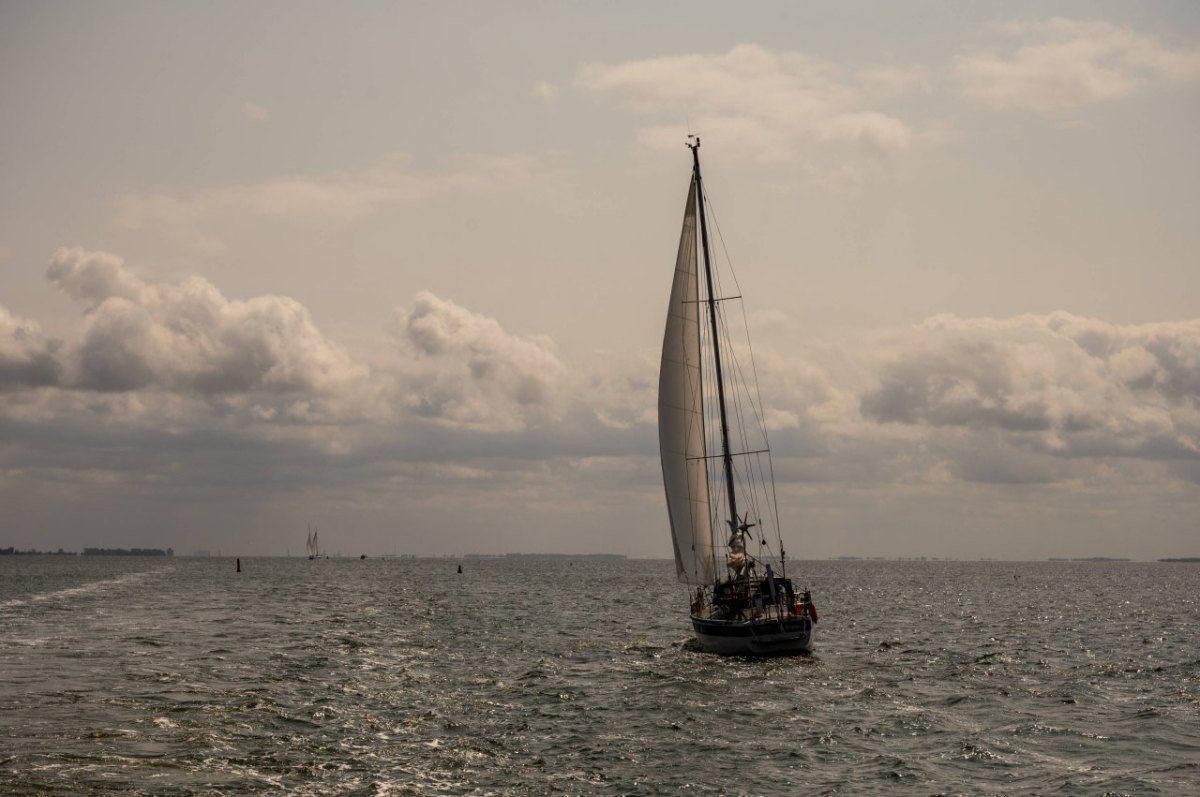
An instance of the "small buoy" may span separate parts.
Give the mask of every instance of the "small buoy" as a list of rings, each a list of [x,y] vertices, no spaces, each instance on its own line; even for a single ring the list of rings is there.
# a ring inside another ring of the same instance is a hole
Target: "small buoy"
[[[241,569],[240,558],[236,558],[236,572],[240,573]]]
[[[460,565],[458,565],[457,569],[457,573],[461,574],[463,572],[462,570],[462,566]]]

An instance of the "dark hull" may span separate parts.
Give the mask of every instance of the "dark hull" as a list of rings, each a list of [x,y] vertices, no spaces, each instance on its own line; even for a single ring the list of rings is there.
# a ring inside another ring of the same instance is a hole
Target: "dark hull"
[[[813,627],[811,620],[806,617],[789,617],[785,620],[765,619],[753,621],[721,620],[700,618],[693,616],[691,620],[701,649],[708,652],[724,655],[753,656],[772,656],[805,654],[811,652]]]

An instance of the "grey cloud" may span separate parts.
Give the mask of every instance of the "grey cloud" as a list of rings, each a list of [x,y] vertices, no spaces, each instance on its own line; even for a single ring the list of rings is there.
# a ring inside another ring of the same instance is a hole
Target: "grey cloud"
[[[882,375],[880,387],[862,398],[861,409],[866,416],[881,421],[913,424],[922,422],[937,426],[964,426],[995,427],[1015,431],[1037,431],[1050,429],[1052,425],[1048,405],[1029,401],[1014,382],[1014,375],[1003,367],[1004,352],[990,345],[966,345],[948,343],[949,352],[915,352],[902,361],[891,364]],[[1067,421],[1074,426],[1086,425],[1086,420]]]
[[[1157,392],[1174,399],[1200,406],[1200,320],[1160,323],[1132,326],[1119,326],[1058,312],[1047,317],[1047,326],[1074,341],[1093,356],[1108,362],[1115,377],[1134,391]]]
[[[434,422],[492,432],[509,431],[552,420],[560,414],[565,372],[548,339],[510,334],[493,319],[472,312],[425,291],[415,296],[411,308],[397,311],[398,338],[412,356],[398,375],[403,401],[411,411]]]
[[[106,252],[91,252],[79,247],[64,247],[57,250],[51,258],[46,271],[47,278],[73,299],[85,301],[93,308],[108,299],[119,298],[139,302],[146,285],[127,268],[120,257]]]
[[[45,337],[39,325],[35,322],[19,318],[0,305],[0,392],[24,388],[57,385],[61,369],[56,357],[58,342]]]
[[[881,368],[877,385],[863,393],[859,407],[866,418],[883,423],[1009,432],[1014,442],[1045,453],[1074,457],[1136,456],[1153,459],[1192,458],[1200,455],[1200,321],[1121,326],[1059,312],[1044,316],[1025,316],[1009,319],[961,319],[951,316],[934,317],[913,332]]]

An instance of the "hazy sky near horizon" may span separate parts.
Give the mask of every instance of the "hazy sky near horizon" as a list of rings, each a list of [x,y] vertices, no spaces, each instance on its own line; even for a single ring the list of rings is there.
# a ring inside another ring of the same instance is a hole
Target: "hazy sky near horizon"
[[[771,430],[786,544],[793,556],[882,555],[1023,558],[1099,555],[1146,558],[1200,554],[1200,5],[1191,2],[1085,3],[584,3],[4,2],[0,9],[0,546],[49,548],[100,545],[300,554],[308,522],[341,553],[598,552],[670,557],[654,422],[658,355],[690,163],[685,134],[702,135],[706,182],[744,293]]]

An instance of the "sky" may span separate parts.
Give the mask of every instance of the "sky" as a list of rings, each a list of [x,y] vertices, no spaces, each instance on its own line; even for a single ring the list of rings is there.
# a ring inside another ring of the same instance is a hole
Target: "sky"
[[[794,557],[907,556],[1024,558],[1200,556],[1200,5],[1190,2],[989,3],[443,2],[2,2],[0,17],[0,548],[168,547],[243,555],[301,555],[308,523],[318,526],[325,549],[345,555],[555,552],[671,557],[655,425],[658,357],[691,164],[684,137],[700,134],[707,189],[742,290],[772,442],[785,546]]]

